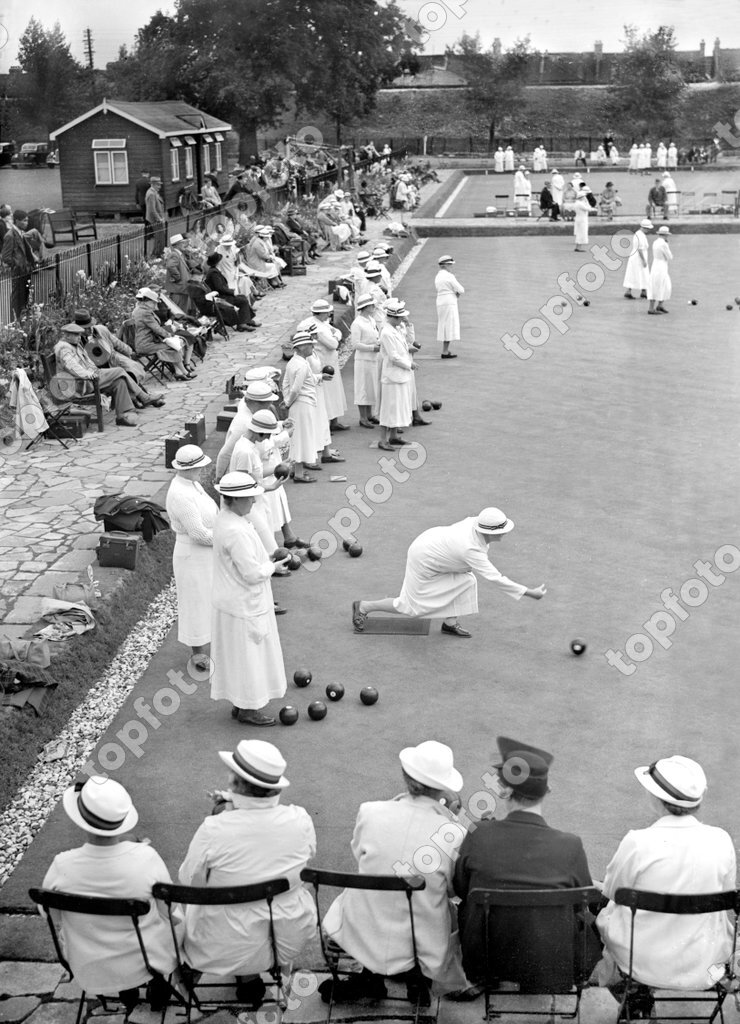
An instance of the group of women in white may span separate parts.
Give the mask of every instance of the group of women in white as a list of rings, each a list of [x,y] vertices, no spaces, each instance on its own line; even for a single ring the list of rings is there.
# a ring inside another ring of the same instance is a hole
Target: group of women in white
[[[633,143],[629,152],[628,172],[646,175],[650,173],[653,163],[653,155],[651,143]],[[676,170],[678,165],[678,151],[676,146],[672,141],[667,148],[662,141],[658,144],[655,154],[655,167],[659,170]]]
[[[649,244],[647,233],[653,230],[653,223],[647,218],[642,220],[634,235],[632,249],[627,264],[623,284],[626,299],[634,299],[633,290],[639,290],[640,298],[648,298],[648,315],[655,315],[669,312],[664,304],[671,296],[672,288],[669,270],[669,264],[673,258],[668,241],[670,230],[666,225],[659,227],[652,249],[652,265],[649,261]]]
[[[510,145],[505,148],[499,146],[494,154],[494,173],[514,172],[516,157],[513,149]],[[533,150],[532,157],[532,168],[533,172],[547,172],[548,168],[548,154],[543,145],[539,145]]]

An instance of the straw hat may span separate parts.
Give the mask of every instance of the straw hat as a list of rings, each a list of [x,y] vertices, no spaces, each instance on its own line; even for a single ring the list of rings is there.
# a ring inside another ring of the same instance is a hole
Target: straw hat
[[[505,534],[513,530],[515,525],[513,521],[509,520],[506,516],[500,509],[493,507],[488,507],[481,511],[476,521],[475,528],[478,532],[489,535]]]
[[[258,485],[254,479],[247,473],[242,471],[235,471],[224,474],[219,483],[215,485],[215,489],[223,495],[234,497],[256,497],[264,492],[264,488]]]
[[[76,786],[70,787],[63,795],[62,801],[64,810],[73,823],[85,831],[95,835],[112,837],[124,834],[136,826],[138,819],[138,814],[128,793],[121,784],[112,779],[99,776],[91,776],[82,787]]]
[[[707,781],[704,771],[696,761],[680,755],[675,755],[655,761],[650,765],[636,768],[633,773],[644,788],[662,801],[681,807],[691,808],[699,806],[707,788]]]
[[[219,757],[235,774],[252,784],[265,789],[283,789],[290,785],[284,774],[286,763],[278,748],[268,742],[260,740],[243,740],[238,743],[235,752],[219,751]]]
[[[432,788],[449,790],[459,793],[463,787],[463,778],[454,767],[452,750],[446,745],[430,739],[412,747],[403,748],[398,757],[406,774],[417,781]]]
[[[194,444],[187,444],[178,449],[171,464],[173,469],[182,471],[198,469],[206,466],[212,462],[211,458],[203,453],[202,449],[198,446]]]

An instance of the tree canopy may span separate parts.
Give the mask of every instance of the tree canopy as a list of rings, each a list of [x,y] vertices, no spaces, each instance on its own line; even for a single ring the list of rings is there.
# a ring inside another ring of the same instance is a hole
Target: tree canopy
[[[634,26],[625,26],[624,54],[618,65],[617,79],[610,92],[611,116],[633,124],[635,136],[657,133],[673,134],[677,126],[686,92],[686,85],[681,68],[676,59],[676,43],[673,26],[660,26],[656,31],[640,34]]]
[[[51,29],[47,29],[32,16],[19,42],[18,63],[24,73],[19,82],[19,95],[18,99],[21,115],[31,123],[44,129],[47,134],[80,112],[80,88],[83,78],[83,68],[72,56],[69,46],[58,22]],[[84,109],[88,95],[81,101]]]

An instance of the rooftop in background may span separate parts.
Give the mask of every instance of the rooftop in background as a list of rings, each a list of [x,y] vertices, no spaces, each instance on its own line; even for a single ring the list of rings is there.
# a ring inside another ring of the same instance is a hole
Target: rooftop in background
[[[136,102],[111,101],[104,99],[101,104],[55,130],[49,137],[54,138],[101,111],[114,113],[157,134],[160,138],[185,133],[201,133],[211,131],[227,131],[231,128],[230,124],[203,112],[183,101]]]

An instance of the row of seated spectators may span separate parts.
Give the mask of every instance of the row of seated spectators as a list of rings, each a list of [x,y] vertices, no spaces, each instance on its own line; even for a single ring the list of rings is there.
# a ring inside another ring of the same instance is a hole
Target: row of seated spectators
[[[735,852],[731,837],[722,829],[701,823],[697,816],[708,783],[699,763],[680,754],[662,758],[633,772],[655,820],[649,827],[629,831],[614,853],[602,882],[593,881],[582,839],[549,826],[543,815],[553,757],[546,750],[506,737],[498,737],[499,759],[464,809],[461,797],[463,782],[449,746],[431,739],[399,753],[403,793],[360,805],[351,845],[360,875],[419,876],[426,885],[412,894],[414,939],[406,893],[350,887],[337,896],[320,922],[327,939],[362,966],[342,982],[332,978],[318,987],[324,1001],[345,1002],[385,997],[387,976],[404,980],[410,1002],[429,1005],[433,988],[457,998],[476,998],[483,983],[514,982],[525,992],[567,992],[574,982],[605,985],[620,1001],[625,994],[630,953],[630,910],[613,902],[620,886],[676,894],[736,890]],[[43,881],[43,888],[77,894],[137,898],[151,903],[141,928],[161,994],[180,961],[187,966],[176,981],[193,982],[203,972],[236,979],[238,1000],[256,1009],[266,995],[262,975],[272,964],[268,906],[264,902],[238,905],[188,905],[176,918],[177,957],[164,908],[153,896],[153,886],[171,881],[169,871],[150,843],[130,838],[139,816],[126,789],[110,778],[93,777],[67,791],[62,801],[67,815],[85,834],[85,845],[57,855]],[[233,752],[218,752],[229,773],[226,789],[212,793],[214,807],[196,831],[178,871],[181,885],[231,888],[286,877],[290,887],[273,902],[277,959],[289,971],[316,930],[316,907],[300,876],[318,848],[313,822],[304,807],[279,802],[288,783],[285,760],[277,747],[261,740],[242,740]],[[652,1014],[653,989],[707,990],[721,981],[734,954],[733,920],[723,912],[674,916],[640,911],[636,920],[632,986],[625,1010],[628,1019]],[[92,994],[120,995],[132,1005],[147,977],[134,934],[108,920],[61,914],[60,921],[66,955],[81,985]],[[596,918],[577,909],[503,908],[487,922],[476,889],[569,889],[594,886]]]

